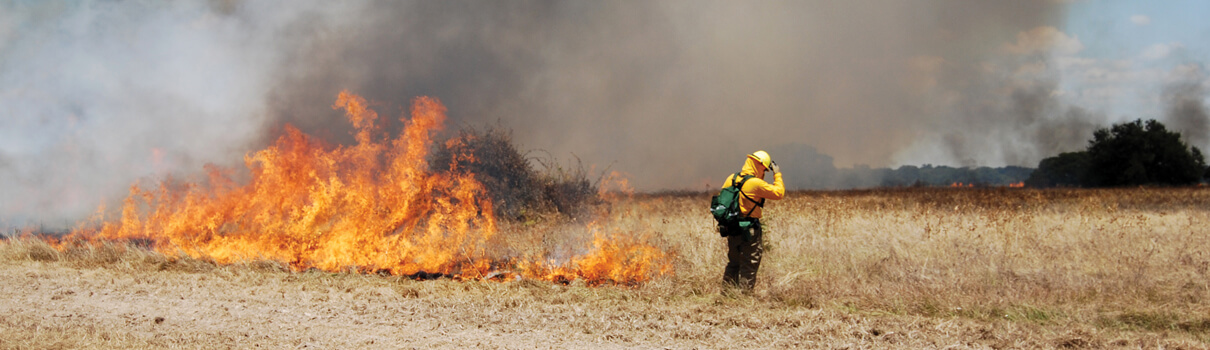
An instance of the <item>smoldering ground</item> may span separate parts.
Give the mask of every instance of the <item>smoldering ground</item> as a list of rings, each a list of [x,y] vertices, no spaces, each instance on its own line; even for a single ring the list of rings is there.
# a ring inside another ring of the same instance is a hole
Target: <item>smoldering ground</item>
[[[498,124],[511,129],[519,146],[626,172],[637,190],[713,187],[754,149],[815,149],[839,166],[930,162],[957,165],[1034,165],[1041,158],[1077,146],[1104,117],[1100,112],[1063,104],[1050,93],[1056,83],[1049,51],[1071,49],[1073,40],[1061,33],[1065,4],[1049,0],[1000,2],[768,1],[749,3],[718,1],[664,1],[660,2],[452,1],[265,2],[233,1],[0,2],[0,217],[8,221],[75,221],[96,209],[98,203],[120,197],[134,180],[198,173],[205,162],[238,167],[244,153],[265,146],[285,122],[334,143],[350,143],[349,126],[330,105],[343,88],[367,96],[387,121],[387,130],[397,130],[409,99],[421,95],[439,97],[448,107],[452,126]],[[782,162],[788,171],[807,172],[824,162]]]

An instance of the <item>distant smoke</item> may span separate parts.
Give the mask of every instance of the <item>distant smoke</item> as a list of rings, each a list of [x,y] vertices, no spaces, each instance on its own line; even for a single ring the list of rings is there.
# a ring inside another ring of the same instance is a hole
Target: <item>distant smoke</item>
[[[639,190],[691,188],[718,183],[752,151],[768,148],[780,164],[802,168],[867,164],[1034,165],[1043,157],[1084,144],[1093,125],[1103,125],[1100,114],[1057,103],[1058,82],[1046,52],[1079,52],[1079,41],[1061,34],[1064,4],[1050,0],[996,2],[940,1],[583,1],[449,1],[340,2],[178,1],[0,2],[0,221],[73,221],[89,213],[104,199],[119,198],[134,180],[168,174],[193,175],[207,162],[239,166],[244,153],[266,144],[285,122],[334,142],[350,142],[347,125],[330,103],[343,88],[366,96],[387,120],[397,120],[413,96],[436,96],[448,106],[452,125],[500,124],[512,128],[520,146],[627,172]],[[810,179],[793,180],[812,187]]]
[[[778,155],[777,162],[783,171],[795,175],[784,179],[787,187],[799,189],[831,189],[844,187],[836,179],[837,170],[832,157],[818,152],[812,145],[797,144],[786,144],[774,146],[767,149],[768,153]],[[721,186],[721,179],[715,181],[716,187]],[[736,162],[736,172],[742,163]]]
[[[935,134],[944,135],[937,139],[920,137],[907,149],[897,154],[899,163],[916,164],[938,162],[970,167],[992,165],[1036,166],[1042,158],[1084,148],[1092,133],[1107,118],[1100,113],[1062,103],[1058,67],[1053,61],[1056,53],[1070,55],[1082,49],[1082,44],[1051,27],[1043,26],[1018,33],[1016,39],[1000,46],[1000,55],[940,70],[938,81],[923,97],[928,103],[929,125]]]
[[[1174,77],[1168,82],[1162,90],[1161,97],[1166,109],[1166,121],[1171,124],[1171,129],[1180,132],[1187,143],[1205,150],[1210,143],[1210,116],[1207,112],[1206,99],[1210,96],[1207,91],[1208,80],[1203,69],[1199,66],[1191,65],[1185,65],[1177,68],[1173,73]]]
[[[967,104],[956,110],[951,111],[954,124],[941,128],[946,132],[944,141],[951,158],[961,166],[970,167],[998,164],[1026,166],[1036,166],[1041,157],[1082,149],[1098,125],[1097,121],[1105,118],[1079,107],[1062,105],[1054,95],[1056,84],[1048,81],[1033,81],[1034,85],[1012,87],[1006,98],[1000,101],[989,99],[986,94],[981,99],[962,101]],[[946,159],[941,156],[934,159]]]

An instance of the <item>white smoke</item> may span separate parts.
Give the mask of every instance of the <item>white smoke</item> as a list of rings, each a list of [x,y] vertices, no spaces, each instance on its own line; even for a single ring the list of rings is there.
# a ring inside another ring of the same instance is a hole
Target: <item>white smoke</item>
[[[0,3],[0,221],[0,226],[38,224],[59,227],[73,224],[95,210],[104,201],[120,198],[137,178],[199,171],[203,163],[238,164],[248,143],[261,138],[265,125],[264,100],[272,82],[267,77],[281,58],[278,44],[282,28],[294,23],[314,5],[281,10],[257,3],[182,1],[8,1]]]

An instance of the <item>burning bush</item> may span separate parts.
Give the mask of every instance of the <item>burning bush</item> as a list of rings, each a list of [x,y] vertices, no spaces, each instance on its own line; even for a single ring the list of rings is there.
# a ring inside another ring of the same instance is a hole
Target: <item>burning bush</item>
[[[505,218],[523,220],[542,213],[553,211],[571,216],[581,215],[586,207],[599,202],[598,194],[599,182],[590,181],[584,167],[578,161],[574,167],[565,166],[548,153],[543,157],[529,157],[517,149],[508,130],[493,127],[481,131],[471,128],[464,128],[454,137],[445,142],[445,147],[435,151],[430,161],[434,168],[459,175],[474,174],[484,186],[491,197],[497,214]],[[541,170],[534,169],[534,165],[541,166]]]
[[[481,132],[474,129],[466,128],[445,142],[445,146],[435,151],[430,161],[434,170],[462,175],[469,174],[478,174],[477,178],[489,192],[497,214],[509,218],[519,217],[542,200],[540,191],[535,190],[538,186],[534,173],[523,156],[513,144],[510,133],[494,128]]]

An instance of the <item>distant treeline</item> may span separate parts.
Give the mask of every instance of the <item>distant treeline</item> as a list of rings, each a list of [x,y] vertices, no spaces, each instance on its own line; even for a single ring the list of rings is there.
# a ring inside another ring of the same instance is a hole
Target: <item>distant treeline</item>
[[[1035,188],[1058,187],[1192,186],[1210,179],[1210,170],[1200,149],[1188,145],[1182,138],[1180,133],[1168,130],[1163,124],[1155,120],[1135,120],[1095,130],[1085,150],[1063,153],[1042,160],[1037,169],[1017,166],[996,168],[984,167],[914,166],[902,166],[898,168],[872,168],[860,165],[850,168],[835,168],[832,157],[818,152],[814,147],[802,144],[783,145],[769,150],[787,173],[785,180],[789,189],[843,189],[889,187],[929,187],[957,185],[977,187],[996,186],[1026,186]]]
[[[964,167],[935,166],[927,164],[922,166],[902,166],[896,169],[886,168],[872,168],[864,166],[826,170],[809,173],[807,178],[787,180],[787,185],[792,189],[844,189],[886,187],[939,187],[960,185],[978,187],[1019,185],[1033,172],[1033,168],[1012,166],[999,168],[981,167],[974,168]]]
[[[861,164],[851,168],[838,168],[834,166],[832,157],[818,152],[814,147],[802,144],[791,144],[769,149],[787,174],[785,178],[788,189],[845,189],[891,187],[932,187],[949,186],[960,183],[964,186],[1006,186],[1023,183],[1034,170],[1033,168],[1013,166],[995,168],[987,167],[962,167],[936,166],[928,164],[921,166],[903,166],[896,168],[872,168]]]

